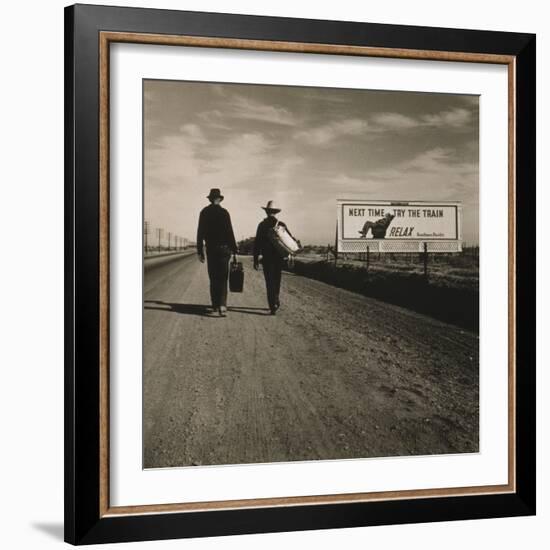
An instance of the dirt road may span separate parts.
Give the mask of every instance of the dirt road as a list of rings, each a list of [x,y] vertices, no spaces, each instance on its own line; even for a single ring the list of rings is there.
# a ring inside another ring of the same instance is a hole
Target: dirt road
[[[478,336],[416,313],[289,273],[283,274],[281,308],[275,317],[268,314],[262,273],[253,271],[250,259],[241,257],[245,264],[245,293],[229,295],[227,318],[208,317],[203,314],[209,300],[206,268],[194,255],[145,272],[144,294],[144,468],[192,465],[223,464],[468,452],[478,451]]]

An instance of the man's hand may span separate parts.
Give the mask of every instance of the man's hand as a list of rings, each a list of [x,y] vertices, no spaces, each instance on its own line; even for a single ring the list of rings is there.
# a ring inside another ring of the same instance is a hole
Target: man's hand
[[[204,255],[198,254],[199,258],[199,260],[202,264],[203,263],[205,262],[205,258]]]
[[[254,270],[258,271],[257,270],[259,269],[259,261],[256,259],[255,258],[253,265]]]

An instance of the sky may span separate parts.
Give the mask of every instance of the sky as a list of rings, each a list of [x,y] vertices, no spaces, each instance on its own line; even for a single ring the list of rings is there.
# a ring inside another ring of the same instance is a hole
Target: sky
[[[144,80],[144,216],[152,228],[161,227],[166,231],[195,241],[199,210],[208,204],[206,196],[211,188],[220,188],[225,198],[222,204],[230,213],[237,241],[254,235],[258,223],[265,215],[261,207],[275,199],[283,210],[279,216],[303,245],[334,243],[336,218],[336,199],[463,201],[463,239],[466,244],[478,244],[478,206],[479,113],[477,96],[323,88],[175,81]]]

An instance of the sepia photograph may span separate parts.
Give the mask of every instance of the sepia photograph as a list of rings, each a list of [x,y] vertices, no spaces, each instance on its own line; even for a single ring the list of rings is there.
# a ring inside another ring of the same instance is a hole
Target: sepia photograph
[[[143,469],[479,453],[479,95],[144,79],[143,91]]]

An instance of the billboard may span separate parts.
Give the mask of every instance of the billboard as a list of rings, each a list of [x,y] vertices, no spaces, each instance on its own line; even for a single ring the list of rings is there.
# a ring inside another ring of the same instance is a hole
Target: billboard
[[[393,201],[371,200],[352,200],[338,199],[337,204],[337,247],[339,252],[365,252],[368,246],[369,251],[388,252],[410,252],[423,251],[425,242],[429,252],[461,252],[462,230],[461,223],[462,207],[460,202],[436,201]]]

